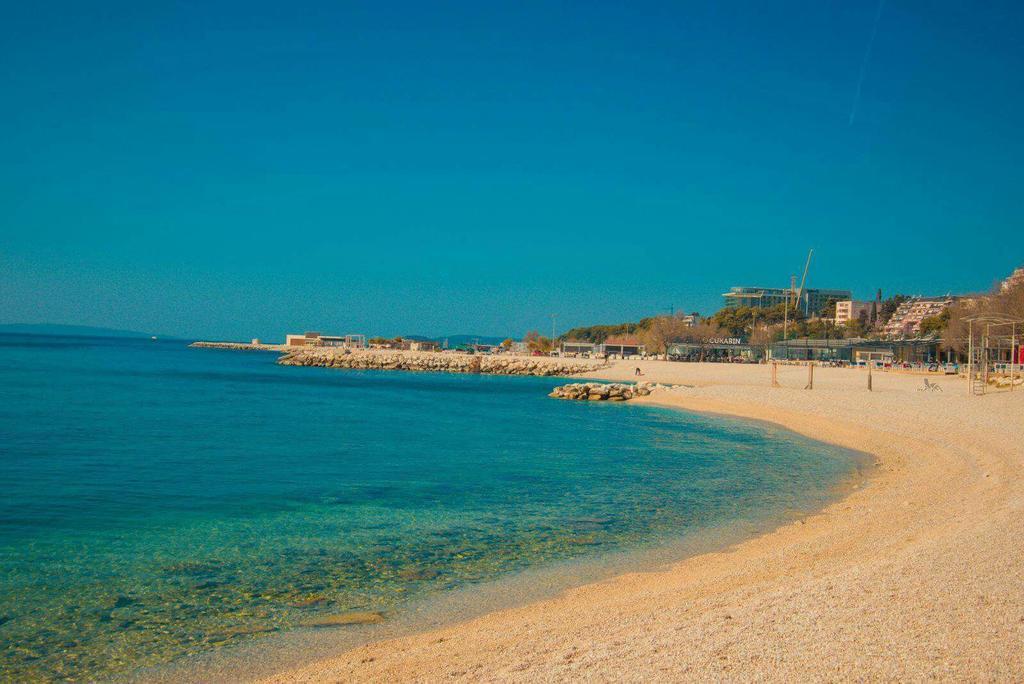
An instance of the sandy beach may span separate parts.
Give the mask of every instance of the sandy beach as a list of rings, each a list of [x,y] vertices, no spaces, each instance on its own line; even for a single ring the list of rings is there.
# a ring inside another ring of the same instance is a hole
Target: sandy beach
[[[768,366],[623,361],[596,374],[599,379],[632,381],[638,365],[647,381],[692,385],[636,400],[680,408],[770,421],[817,439],[868,452],[877,466],[841,500],[818,513],[722,551],[695,556],[665,568],[629,574],[572,589],[555,598],[498,612],[439,630],[372,644],[272,677],[267,682],[374,681],[561,681],[565,680],[668,681],[708,679],[769,680],[933,679],[1021,681],[1024,671],[1024,390],[971,398],[962,379],[938,376],[941,392],[923,392],[921,376],[874,373],[874,392],[867,392],[864,370],[818,368],[813,391],[804,391],[808,371],[801,367],[779,367],[780,388],[771,388]]]

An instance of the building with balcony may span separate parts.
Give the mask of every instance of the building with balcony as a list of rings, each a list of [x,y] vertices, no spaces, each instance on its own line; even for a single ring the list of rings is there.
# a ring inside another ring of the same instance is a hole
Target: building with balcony
[[[953,298],[949,295],[941,297],[914,297],[900,304],[883,328],[883,334],[890,338],[903,338],[914,337],[920,334],[922,321],[927,318],[940,315],[953,303]]]
[[[835,325],[845,325],[851,321],[859,319],[863,316],[866,318],[870,316],[872,302],[868,301],[845,300],[836,302],[835,317]]]

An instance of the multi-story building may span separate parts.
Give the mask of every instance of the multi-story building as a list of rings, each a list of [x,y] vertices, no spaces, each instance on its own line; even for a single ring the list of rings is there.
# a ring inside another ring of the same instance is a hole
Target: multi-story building
[[[953,298],[949,295],[942,297],[914,297],[900,304],[883,329],[883,334],[889,338],[912,337],[918,335],[921,330],[921,323],[924,319],[942,314],[953,303]]]
[[[867,301],[844,300],[836,302],[835,315],[835,325],[845,325],[851,321],[859,319],[863,315],[869,317],[872,303],[873,302]]]
[[[796,305],[795,298],[797,293],[789,288],[732,287],[729,292],[723,294],[725,308],[753,307],[758,308],[770,308],[788,302],[792,305]],[[799,303],[799,309],[809,316],[818,314],[827,305],[830,300],[843,301],[852,299],[850,290],[816,289],[809,288],[803,290]]]

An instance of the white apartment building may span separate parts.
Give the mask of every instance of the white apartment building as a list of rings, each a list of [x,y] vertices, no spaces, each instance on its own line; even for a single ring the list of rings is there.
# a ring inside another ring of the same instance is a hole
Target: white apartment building
[[[865,315],[870,315],[871,301],[865,301],[845,300],[836,302],[835,315],[835,325],[844,325],[853,320],[859,319],[863,313]]]
[[[927,318],[939,315],[949,307],[953,301],[952,296],[944,297],[914,297],[900,304],[896,311],[886,324],[883,331],[887,337],[911,337],[920,333],[920,326],[922,321]]]

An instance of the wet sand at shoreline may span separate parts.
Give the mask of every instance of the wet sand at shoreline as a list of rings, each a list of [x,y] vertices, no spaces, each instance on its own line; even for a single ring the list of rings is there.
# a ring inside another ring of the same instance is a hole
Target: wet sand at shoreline
[[[968,397],[964,379],[939,376],[942,392],[921,392],[921,377],[876,372],[871,393],[863,370],[818,368],[813,392],[803,390],[808,371],[801,367],[779,367],[780,388],[769,388],[769,367],[626,361],[593,375],[601,379],[693,384],[635,401],[770,421],[811,437],[873,454],[879,466],[845,498],[816,514],[725,550],[692,557],[666,568],[621,576],[569,590],[555,598],[489,614],[451,627],[368,645],[270,678],[270,682],[490,680],[523,681],[578,679],[644,681],[713,678],[806,679],[944,678],[1018,680],[1024,677],[1024,551],[1024,391]],[[632,376],[638,365],[644,378]]]

